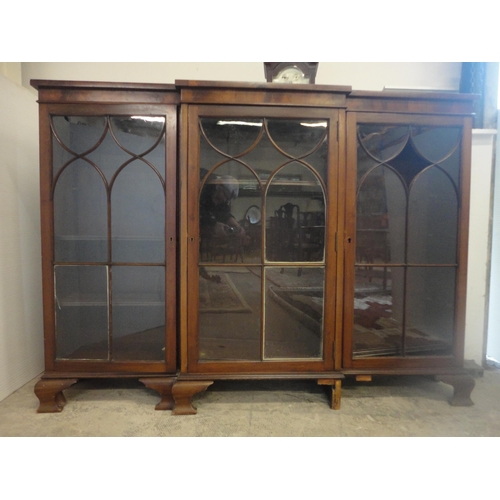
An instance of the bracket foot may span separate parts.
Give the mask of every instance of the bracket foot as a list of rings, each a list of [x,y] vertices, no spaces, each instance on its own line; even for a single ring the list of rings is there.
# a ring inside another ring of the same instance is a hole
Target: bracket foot
[[[172,415],[192,415],[197,413],[197,410],[191,405],[191,398],[196,394],[205,391],[209,386],[213,384],[213,381],[178,381],[173,385],[172,392],[175,404]]]
[[[35,394],[39,400],[40,404],[37,410],[37,413],[53,413],[62,411],[66,403],[66,399],[63,394],[63,390],[67,389],[78,381],[78,379],[41,379],[36,384],[34,390]]]
[[[155,406],[155,410],[172,410],[174,407],[174,402],[172,394],[172,388],[176,380],[176,377],[152,377],[150,378],[143,378],[139,379],[140,382],[146,386],[146,387],[156,391],[160,394],[161,398],[160,402]]]
[[[453,386],[454,393],[449,403],[453,406],[471,406],[474,404],[470,397],[471,393],[475,386],[475,379],[470,375],[462,374],[456,374],[454,375],[441,375],[436,377],[437,380],[449,385]]]
[[[331,410],[340,410],[341,404],[341,379],[320,379],[317,381],[318,385],[326,385],[331,387]]]

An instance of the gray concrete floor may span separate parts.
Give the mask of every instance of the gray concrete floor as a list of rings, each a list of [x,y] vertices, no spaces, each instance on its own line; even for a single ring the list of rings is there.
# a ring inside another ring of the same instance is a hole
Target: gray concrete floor
[[[37,379],[31,381],[0,403],[0,436],[44,437],[171,436],[187,437],[194,436],[260,436],[264,437],[281,436],[355,437],[360,436],[411,436],[450,437],[477,436],[500,437],[500,369],[486,369],[482,377],[476,378],[476,386],[472,394],[474,407],[452,407],[447,403],[452,393],[451,387],[428,377],[394,377],[376,378],[370,383],[345,382],[343,389],[341,411],[330,410],[325,389],[312,381],[217,381],[204,393],[194,396],[193,403],[199,409],[196,416],[172,416],[170,412],[155,411],[154,406],[159,400],[158,394],[135,381],[82,381],[65,391],[67,405],[60,414],[36,414],[38,401],[32,390]]]

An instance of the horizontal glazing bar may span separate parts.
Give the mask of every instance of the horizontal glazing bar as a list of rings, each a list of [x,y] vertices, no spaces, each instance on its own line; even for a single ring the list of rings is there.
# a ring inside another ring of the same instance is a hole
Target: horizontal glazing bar
[[[458,267],[458,264],[403,264],[381,263],[356,263],[354,267],[364,267],[362,268],[371,267],[426,267]]]
[[[151,263],[117,262],[54,262],[53,265],[56,266],[149,266],[158,266],[165,267],[166,263]]]

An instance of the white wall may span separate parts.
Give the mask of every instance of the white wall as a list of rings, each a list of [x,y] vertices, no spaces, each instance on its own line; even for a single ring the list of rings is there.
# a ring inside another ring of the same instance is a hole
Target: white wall
[[[21,86],[0,75],[0,149],[2,153],[0,165],[0,401],[43,371],[43,340],[41,294],[40,245],[38,149],[38,109],[33,95]]]
[[[469,247],[466,318],[465,359],[472,359],[478,364],[482,364],[484,355],[484,341],[485,333],[487,279],[489,257],[489,235],[491,188],[491,178],[494,141],[497,130],[487,130],[473,130],[472,143],[471,176],[470,220],[469,229]]]
[[[492,235],[491,250],[491,275],[489,303],[488,336],[486,355],[493,362],[500,366],[500,267],[500,145],[498,141],[497,142],[494,181],[495,181],[494,189]],[[500,134],[500,120],[497,125],[497,133]]]
[[[208,62],[120,63],[56,63],[24,62],[22,66],[24,86],[29,87],[29,79],[46,79],[170,83],[178,79],[265,82],[263,62],[220,62],[212,63]],[[316,84],[349,85],[358,90],[382,90],[385,86],[406,88],[413,87],[449,90],[459,90],[461,63],[413,62],[353,63],[319,62]]]

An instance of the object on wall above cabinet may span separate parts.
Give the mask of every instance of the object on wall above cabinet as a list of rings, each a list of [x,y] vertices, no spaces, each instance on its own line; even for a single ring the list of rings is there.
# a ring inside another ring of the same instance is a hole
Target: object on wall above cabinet
[[[266,80],[268,82],[302,84],[314,84],[319,62],[265,62],[264,65]]]

